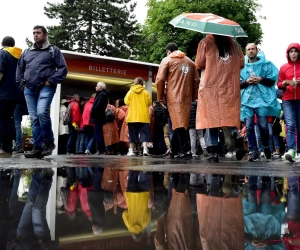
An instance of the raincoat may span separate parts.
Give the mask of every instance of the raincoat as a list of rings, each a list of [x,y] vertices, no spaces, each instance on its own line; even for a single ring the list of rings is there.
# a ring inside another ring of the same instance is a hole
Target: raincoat
[[[137,84],[137,85],[132,86],[128,92],[127,93],[124,99],[125,104],[129,106],[130,107],[127,118],[126,119],[127,123],[133,123],[137,122],[144,123],[150,123],[150,119],[148,109],[149,107],[152,103],[152,99],[148,91],[144,89],[145,88],[141,85]]]
[[[195,63],[198,69],[202,69],[200,84],[198,94],[198,102],[196,120],[196,129],[200,129],[222,127],[229,126],[240,128],[240,86],[239,77],[240,69],[244,67],[244,57],[241,48],[239,47],[239,53],[237,52],[235,43],[232,38],[232,55],[227,55],[223,58],[219,57],[218,49],[215,43],[215,39],[212,35],[208,35],[199,42]]]
[[[105,122],[107,123],[103,125],[103,134],[105,145],[105,146],[109,146],[119,142],[120,141],[119,136],[117,120],[116,119],[112,122]],[[107,109],[110,109],[114,114],[117,119],[116,109],[113,105],[109,104],[107,105]]]
[[[184,249],[192,250],[196,249],[196,242],[195,231],[193,227],[191,205],[188,191],[184,193],[176,192],[174,189],[172,192],[172,197],[168,211],[168,214],[160,217],[157,222],[157,227],[156,234],[154,239],[156,248],[156,250],[167,250]],[[165,235],[166,234],[167,241],[166,242]],[[165,226],[165,219],[166,221],[166,229]]]
[[[241,120],[244,121],[244,119],[253,116],[253,108],[258,108],[256,111],[258,116],[280,116],[281,106],[277,99],[276,93],[275,84],[271,87],[260,84],[256,84],[254,85],[250,85],[240,91],[241,93]],[[259,60],[253,63],[249,63],[247,57],[245,57],[245,67],[241,70],[240,75],[240,80],[244,81],[250,78],[251,74],[257,76],[261,77],[268,78],[276,82],[278,78],[278,70],[274,64],[266,59],[263,53],[259,52],[257,56]]]
[[[282,90],[283,90],[282,96],[282,100],[299,100],[300,98],[300,89],[299,85],[295,85],[295,87],[288,85],[290,86],[284,87],[282,86],[282,82],[285,80],[293,80],[293,78],[299,79],[300,77],[300,56],[298,56],[298,60],[294,63],[290,60],[288,53],[291,48],[296,48],[300,53],[300,45],[297,43],[291,43],[288,47],[286,51],[286,56],[288,61],[289,62],[281,66],[279,74],[278,84],[278,88]]]
[[[163,59],[160,64],[156,79],[157,96],[157,100],[164,100],[164,96],[166,95],[166,100],[169,113],[172,124],[172,130],[183,127],[187,130],[189,122],[191,103],[196,97],[196,95],[199,83],[199,75],[194,63],[181,51],[178,50],[173,52],[168,56]]]
[[[283,242],[274,243],[270,243],[275,239],[280,239],[281,229],[281,225],[283,222],[285,215],[284,207],[283,203],[276,205],[265,204],[258,207],[256,203],[248,202],[245,197],[243,200],[244,226],[245,234],[250,236],[254,239],[259,239],[268,242],[270,242],[267,247],[259,249],[264,250],[285,250]],[[245,241],[245,250],[256,250],[256,248],[252,245],[249,242]]]
[[[243,215],[242,198],[241,194],[238,198],[224,198],[209,196],[202,194],[197,194],[197,207],[199,223],[199,231],[202,244],[204,250],[244,250],[244,226]]]

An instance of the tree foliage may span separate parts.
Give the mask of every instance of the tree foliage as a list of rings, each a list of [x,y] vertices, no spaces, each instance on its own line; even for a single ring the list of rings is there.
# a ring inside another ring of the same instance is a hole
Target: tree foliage
[[[49,40],[61,49],[76,51],[87,53],[124,58],[130,58],[134,54],[135,44],[137,40],[136,31],[137,31],[136,22],[136,18],[133,12],[136,6],[136,2],[130,4],[131,0],[64,0],[64,3],[51,3],[47,2],[47,6],[44,7],[45,14],[51,19],[60,19],[59,25],[48,27],[49,31]]]
[[[261,25],[259,24],[255,14],[262,6],[256,0],[147,0],[148,11],[147,18],[144,25],[139,30],[139,44],[137,45],[138,53],[137,60],[150,62],[153,63],[160,63],[161,59],[166,55],[165,50],[165,46],[170,42],[176,42],[180,50],[184,51],[190,58],[194,59],[196,54],[198,43],[206,35],[197,32],[173,27],[169,22],[175,17],[184,12],[195,13],[212,13],[234,21],[238,22],[248,35],[248,38],[237,38],[242,47],[245,47],[248,42],[255,42],[260,45],[262,38],[262,32]]]

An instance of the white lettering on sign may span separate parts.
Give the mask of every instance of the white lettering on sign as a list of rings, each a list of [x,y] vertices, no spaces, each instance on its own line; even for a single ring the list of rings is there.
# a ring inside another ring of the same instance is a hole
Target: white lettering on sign
[[[235,27],[235,31],[238,33],[244,33],[244,30],[240,27],[236,28]]]
[[[122,239],[118,240],[107,240],[100,243],[94,245],[84,246],[83,249],[86,250],[99,250],[110,249],[124,247],[124,240]]]
[[[108,73],[118,75],[127,75],[127,70],[117,69],[108,67],[100,66],[95,66],[89,65],[89,71],[94,71],[102,73]]]
[[[192,27],[197,26],[197,23],[193,21],[183,20],[178,23],[181,23],[183,25],[187,25]]]
[[[217,23],[221,22],[225,20],[223,17],[216,16],[210,15],[212,16],[208,16],[204,18],[200,19],[200,21],[206,22]]]

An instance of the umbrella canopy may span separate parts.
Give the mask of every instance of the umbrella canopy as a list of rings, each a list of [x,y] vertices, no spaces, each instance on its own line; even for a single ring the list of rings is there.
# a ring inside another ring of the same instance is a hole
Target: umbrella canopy
[[[203,33],[206,33],[226,36],[235,37],[248,37],[241,26],[237,23],[228,19],[209,13],[184,13],[169,21],[175,27],[191,30]]]

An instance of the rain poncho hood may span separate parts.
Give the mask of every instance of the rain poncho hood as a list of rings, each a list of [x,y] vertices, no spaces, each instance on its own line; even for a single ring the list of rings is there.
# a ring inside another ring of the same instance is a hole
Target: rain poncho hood
[[[129,89],[135,93],[139,94],[140,92],[144,90],[144,87],[142,85],[138,84],[133,86]]]
[[[252,112],[248,112],[254,108],[259,108],[256,113],[260,116],[275,116],[279,117],[281,108],[276,96],[275,84],[271,87],[266,86],[262,84],[258,84],[254,85],[250,85],[246,88],[241,90],[241,118],[242,122],[245,118],[252,116]],[[274,64],[266,59],[263,53],[259,52],[257,56],[259,60],[257,62],[251,63],[248,62],[248,56],[245,57],[245,67],[241,70],[240,75],[240,80],[247,80],[251,74],[255,74],[257,76],[268,78],[272,80],[277,81],[278,77],[278,70]]]
[[[169,55],[171,58],[184,58],[185,57],[185,53],[179,50],[177,50],[173,52]]]
[[[20,58],[22,51],[23,50],[17,47],[6,47],[2,49],[5,50],[11,55],[15,58],[18,59]]]

